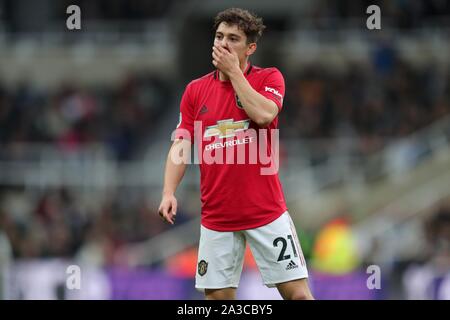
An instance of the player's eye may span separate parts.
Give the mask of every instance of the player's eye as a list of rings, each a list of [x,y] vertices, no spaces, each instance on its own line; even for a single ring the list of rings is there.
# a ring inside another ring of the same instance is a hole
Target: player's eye
[[[221,38],[222,40],[222,35],[217,34],[215,37],[215,38],[220,40]]]

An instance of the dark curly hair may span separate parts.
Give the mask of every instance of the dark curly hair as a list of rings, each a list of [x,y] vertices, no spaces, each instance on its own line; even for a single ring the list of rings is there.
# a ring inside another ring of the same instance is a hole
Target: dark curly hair
[[[213,28],[215,32],[220,24],[220,23],[224,22],[230,25],[237,25],[239,29],[245,33],[247,37],[247,43],[257,42],[262,35],[263,31],[266,27],[263,23],[263,19],[248,11],[244,9],[238,8],[230,8],[218,13],[214,20],[214,24]]]

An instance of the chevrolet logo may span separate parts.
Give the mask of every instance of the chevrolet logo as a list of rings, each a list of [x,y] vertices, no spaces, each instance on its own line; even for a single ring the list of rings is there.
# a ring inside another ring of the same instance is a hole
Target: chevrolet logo
[[[217,121],[217,125],[207,127],[204,134],[204,138],[212,137],[217,135],[221,138],[226,138],[235,136],[236,132],[247,130],[249,126],[249,119],[245,120],[237,121],[236,122],[231,119],[227,119],[225,120],[221,120]]]

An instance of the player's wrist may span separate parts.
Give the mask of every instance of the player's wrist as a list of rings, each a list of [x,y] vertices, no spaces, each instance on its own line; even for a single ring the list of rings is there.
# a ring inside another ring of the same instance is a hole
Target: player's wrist
[[[163,190],[162,194],[164,198],[165,197],[170,197],[174,196],[174,191],[170,190]]]
[[[231,78],[229,79],[234,78],[235,78],[243,75],[242,70],[238,67],[232,69],[228,72],[228,76]]]

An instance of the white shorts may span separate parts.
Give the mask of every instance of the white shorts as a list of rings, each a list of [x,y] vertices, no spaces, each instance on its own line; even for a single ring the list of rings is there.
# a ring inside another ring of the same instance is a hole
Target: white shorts
[[[210,230],[201,225],[201,232],[199,246],[195,288],[200,289],[215,289],[233,287],[237,289],[243,267],[245,249],[248,242],[262,277],[264,284],[269,287],[273,287],[277,284],[292,280],[306,278],[308,274],[306,264],[291,217],[287,211],[278,218],[269,224],[254,229],[230,232],[221,232]]]

